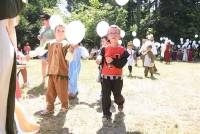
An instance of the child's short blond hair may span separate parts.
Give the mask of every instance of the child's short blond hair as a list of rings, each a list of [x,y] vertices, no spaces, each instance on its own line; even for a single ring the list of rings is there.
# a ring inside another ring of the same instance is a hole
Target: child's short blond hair
[[[55,27],[55,32],[58,27],[63,27],[65,30],[65,28],[64,24],[60,24]]]

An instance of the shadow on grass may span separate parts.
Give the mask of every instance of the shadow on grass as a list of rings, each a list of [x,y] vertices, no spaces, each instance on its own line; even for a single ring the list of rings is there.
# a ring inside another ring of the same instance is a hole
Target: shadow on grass
[[[137,76],[131,75],[132,76],[127,75],[126,77],[130,79],[145,79],[141,76]]]
[[[126,134],[143,134],[143,133],[139,131],[136,131],[132,132],[126,132]]]
[[[144,79],[144,77],[140,76],[127,76],[128,79]]]
[[[95,108],[97,112],[102,113],[102,102],[100,98],[99,100],[98,100],[95,102],[90,104],[86,102],[81,102],[78,104],[82,105],[86,105],[93,109]],[[116,110],[114,104],[114,100],[113,102],[112,100],[111,105],[110,111],[112,112],[116,112]]]
[[[97,134],[143,134],[143,133],[139,131],[135,131],[131,132],[130,131],[126,131],[126,126],[124,120],[125,114],[122,112],[117,112],[119,113],[115,114],[113,122],[109,121],[102,121],[102,128],[100,128],[97,132]]]
[[[100,128],[97,132],[97,134],[126,134],[127,132],[126,133],[126,128],[124,120],[125,114],[122,112],[120,112],[116,114],[115,115],[113,122],[111,121],[102,121],[102,128]]]
[[[159,79],[153,76],[149,77],[150,76],[145,77],[148,78],[152,80],[157,80]]]
[[[133,76],[133,78],[138,79],[144,79],[144,77],[138,76]]]
[[[156,72],[153,74],[160,75],[160,73]]]
[[[69,99],[69,109],[73,109],[75,106],[79,104],[79,99],[80,98],[76,97],[72,99]]]
[[[154,77],[150,77],[151,80],[159,80],[153,76]]]
[[[66,113],[60,112],[55,116],[54,115],[50,116],[41,116],[42,119],[38,122],[40,124],[41,128],[40,129],[40,133],[38,134],[73,134],[69,132],[69,128],[63,128],[66,120]]]
[[[27,95],[30,95],[32,97],[39,97],[40,95],[44,95],[47,89],[46,87],[45,89],[45,84],[43,83],[39,85],[35,87],[34,87],[28,91],[27,90]]]

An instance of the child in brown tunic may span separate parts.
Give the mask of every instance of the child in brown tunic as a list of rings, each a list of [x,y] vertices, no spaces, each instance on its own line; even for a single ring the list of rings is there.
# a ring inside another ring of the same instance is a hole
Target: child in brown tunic
[[[61,102],[61,112],[66,112],[68,109],[68,63],[66,59],[65,60],[65,56],[69,47],[68,43],[65,39],[64,41],[65,35],[65,29],[63,25],[58,25],[55,29],[55,37],[56,39],[52,41],[48,44],[48,64],[49,62],[48,71],[48,77],[49,75],[48,84],[48,88],[46,96],[47,107],[45,111],[41,114],[45,115],[54,113],[54,103],[57,96]]]
[[[151,75],[152,78],[153,76],[153,74],[154,70],[153,72],[154,62],[154,57],[153,53],[151,49],[152,49],[152,46],[150,45],[147,46],[147,51],[145,55],[144,56],[144,66],[145,68],[144,73],[146,78],[148,74],[149,71]]]

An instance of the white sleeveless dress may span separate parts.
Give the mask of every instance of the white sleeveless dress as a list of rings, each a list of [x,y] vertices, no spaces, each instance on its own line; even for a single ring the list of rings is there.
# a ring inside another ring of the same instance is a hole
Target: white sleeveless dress
[[[13,64],[14,56],[14,48],[9,38],[8,33],[6,29],[7,20],[0,20],[0,134],[6,134],[5,127],[6,121],[7,103],[8,94],[10,81],[11,73]]]

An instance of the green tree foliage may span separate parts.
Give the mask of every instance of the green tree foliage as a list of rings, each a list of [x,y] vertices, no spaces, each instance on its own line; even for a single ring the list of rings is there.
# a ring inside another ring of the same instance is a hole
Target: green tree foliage
[[[131,36],[132,31],[137,31],[137,35],[140,39],[145,38],[148,33],[153,33],[157,40],[162,36],[166,36],[177,42],[180,37],[194,39],[194,35],[198,34],[200,38],[200,1],[198,0],[129,0],[128,4],[122,7],[118,6],[114,0],[67,0],[68,6],[66,7],[71,13],[71,17],[65,17],[66,22],[69,22],[73,20],[81,20],[84,24],[87,30],[83,43],[87,44],[91,47],[98,46],[100,39],[96,33],[96,27],[98,23],[103,20],[108,22],[110,24],[115,24],[121,27],[127,33],[123,41],[124,43],[128,41],[133,39],[132,34]],[[25,40],[29,41],[32,46],[33,47],[40,42],[37,37],[41,24],[39,19],[39,15],[44,12],[47,12],[51,14],[59,12],[56,6],[57,0],[29,0],[29,3],[23,11],[21,17],[20,23],[17,27],[18,40],[21,45]]]
[[[29,0],[29,2],[23,10],[20,16],[20,22],[16,29],[17,32],[18,42],[19,43],[21,48],[23,47],[23,43],[26,41],[28,41],[30,44],[32,48],[36,47],[36,44],[39,44],[39,40],[37,38],[38,33],[39,35],[39,30],[41,26],[41,22],[39,18],[39,16],[46,10],[50,11],[49,10],[56,5],[56,0]]]
[[[194,39],[194,35],[196,34],[200,34],[200,24],[199,26],[200,18],[200,6],[198,0],[178,0],[174,1],[168,0],[160,0],[160,4],[159,11],[158,21],[155,23],[154,28],[156,32],[156,36],[165,36],[169,37],[177,42],[178,42],[180,37]]]
[[[98,23],[99,22],[104,20],[110,24],[115,24],[119,26],[123,29],[126,29],[126,26],[127,12],[125,9],[117,7],[114,7],[107,3],[107,4],[100,3],[98,0],[89,0],[89,4],[86,4],[80,3],[76,5],[76,9],[73,10],[70,18],[66,18],[66,21],[69,22],[73,20],[81,20],[85,26],[86,28],[86,35],[84,40],[83,43],[89,45],[88,47],[100,46],[99,45],[99,44],[100,36],[99,38],[96,32],[96,27]]]

